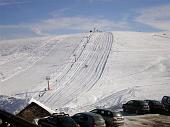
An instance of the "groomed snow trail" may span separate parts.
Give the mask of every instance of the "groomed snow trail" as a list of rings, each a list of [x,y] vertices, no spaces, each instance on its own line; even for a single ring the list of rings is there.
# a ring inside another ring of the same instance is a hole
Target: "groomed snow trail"
[[[63,107],[67,105],[72,101],[74,100],[82,94],[85,93],[91,89],[96,83],[100,78],[102,74],[109,56],[109,54],[111,50],[113,41],[113,37],[112,33],[94,33],[88,37],[73,53],[72,64],[66,65],[66,66],[61,74],[57,79],[56,83],[52,85],[51,90],[46,92],[43,96],[39,97],[38,95],[34,96],[34,97],[50,107],[54,108],[52,109]]]

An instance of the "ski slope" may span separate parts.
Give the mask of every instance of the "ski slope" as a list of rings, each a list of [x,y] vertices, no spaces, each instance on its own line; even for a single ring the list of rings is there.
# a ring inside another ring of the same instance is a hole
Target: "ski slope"
[[[62,74],[64,74],[59,76],[58,75],[57,82],[51,86],[51,90],[46,93],[41,97],[37,99],[44,103],[46,103],[51,106],[53,105],[57,107],[62,107],[75,100],[82,94],[87,92],[91,90],[100,78],[104,70],[112,45],[113,39],[113,37],[111,33],[99,33],[88,37],[88,39],[83,42],[77,50],[81,49],[80,51],[74,50],[76,51],[72,53],[76,58],[75,62],[73,57],[73,63],[70,64],[70,66],[65,66],[67,67],[62,70]]]
[[[103,32],[97,33],[76,34],[74,35],[58,36],[52,36],[40,38],[23,39],[17,40],[0,41],[0,95],[12,96],[22,99],[33,98],[54,110],[65,111],[73,114],[80,111],[88,111],[95,107],[116,108],[120,108],[123,103],[131,99],[155,99],[160,100],[165,95],[170,95],[170,33],[153,33],[131,32]],[[50,90],[47,90],[47,85],[46,76],[50,76]],[[0,107],[4,107],[6,105],[1,104]],[[6,100],[2,97],[1,101]]]
[[[33,89],[38,85],[39,87],[39,85],[43,87],[44,83],[46,84],[45,79],[46,76],[50,75],[55,72],[57,67],[62,66],[59,64],[64,64],[66,58],[67,60],[69,56],[71,51],[69,47],[70,45],[74,47],[79,42],[81,38],[79,37],[78,37],[73,40],[71,40],[73,39],[68,37],[69,43],[66,39],[62,41],[62,38],[59,44],[58,41],[58,36],[57,38],[53,37],[47,37],[49,38],[45,38],[42,40],[37,39],[35,45],[34,43],[34,39],[33,41],[21,40],[19,41],[26,41],[24,46],[18,44],[13,51],[17,51],[9,57],[13,57],[16,53],[19,57],[14,58],[16,59],[10,59],[3,64],[2,64],[0,68],[1,72],[1,83],[3,83],[3,85],[1,85],[1,93],[7,95],[13,95],[22,93],[25,95],[26,92],[30,92]],[[16,50],[24,50],[25,53],[21,53]],[[9,42],[9,46],[7,47],[9,47],[15,42],[11,41],[13,42]],[[24,49],[27,44],[29,50],[25,50]],[[31,43],[31,46],[29,46],[29,43]],[[75,43],[74,45],[74,41],[76,41]],[[61,63],[59,62],[57,61],[61,61]]]

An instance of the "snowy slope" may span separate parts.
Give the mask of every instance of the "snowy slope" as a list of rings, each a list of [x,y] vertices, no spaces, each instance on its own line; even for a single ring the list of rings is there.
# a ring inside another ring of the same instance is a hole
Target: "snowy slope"
[[[79,42],[79,41],[83,38],[75,36],[77,37],[66,37],[64,41],[61,37],[50,37],[41,39],[33,40],[18,40],[22,42],[18,43],[15,41],[9,41],[7,44],[6,53],[10,52],[11,48],[10,47],[14,48],[15,52],[12,54],[8,56],[1,55],[1,60],[4,63],[0,65],[1,83],[1,88],[0,93],[3,94],[8,95],[12,95],[24,93],[29,92],[37,86],[46,84],[45,77],[54,73],[58,68],[64,64],[69,57],[73,49],[77,46]],[[18,44],[14,47],[13,44],[14,42]],[[58,38],[61,38],[59,44],[58,42]],[[1,44],[4,45],[5,41]],[[27,46],[27,49],[25,49],[25,46]],[[24,54],[21,51],[23,50]],[[24,45],[20,45],[20,43],[22,44]],[[10,57],[11,59],[7,58]]]
[[[130,99],[156,99],[161,100],[162,96],[166,95],[170,95],[170,38],[170,34],[163,35],[162,33],[150,33],[120,32],[114,32],[115,41],[105,70],[101,79],[96,85],[96,89],[103,99],[95,104],[98,105],[108,107],[115,105],[119,105],[126,101]],[[101,87],[99,90],[99,85]],[[105,85],[109,85],[106,87]]]
[[[42,97],[38,98],[41,102],[45,103],[50,106],[61,107],[65,106],[76,99],[83,94],[91,90],[100,78],[102,74],[104,69],[111,49],[113,37],[111,33],[97,33],[97,34],[90,36],[88,42],[86,39],[83,43],[78,49],[82,49],[80,51],[74,50],[76,51],[72,54],[76,56],[76,60],[71,63],[70,66],[63,69],[62,76],[60,74],[59,76],[56,83],[52,85],[51,90],[44,94]]]
[[[89,110],[95,107],[106,107],[119,108],[122,103],[130,99],[144,99],[148,98],[160,100],[163,95],[170,95],[170,33],[152,33],[130,32],[103,32],[101,33],[82,34],[63,36],[54,36],[41,38],[22,40],[0,41],[0,95],[7,95],[20,97],[23,99],[32,97],[53,109],[57,109],[71,113],[76,113],[74,112]],[[50,76],[50,90],[47,91],[47,81],[45,80],[46,76]]]

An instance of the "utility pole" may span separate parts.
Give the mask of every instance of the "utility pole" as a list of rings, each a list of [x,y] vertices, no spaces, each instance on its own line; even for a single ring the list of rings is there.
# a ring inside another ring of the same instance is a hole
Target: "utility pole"
[[[49,85],[50,76],[46,76],[47,84],[48,82],[48,87],[47,87],[49,91],[50,89],[50,83]]]

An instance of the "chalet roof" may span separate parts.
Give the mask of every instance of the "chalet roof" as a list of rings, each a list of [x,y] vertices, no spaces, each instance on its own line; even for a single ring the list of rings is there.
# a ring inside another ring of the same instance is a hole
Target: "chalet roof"
[[[47,111],[51,114],[55,113],[55,111],[46,106],[40,102],[32,98],[28,103],[29,103],[29,105],[33,103],[37,104],[38,105]]]

